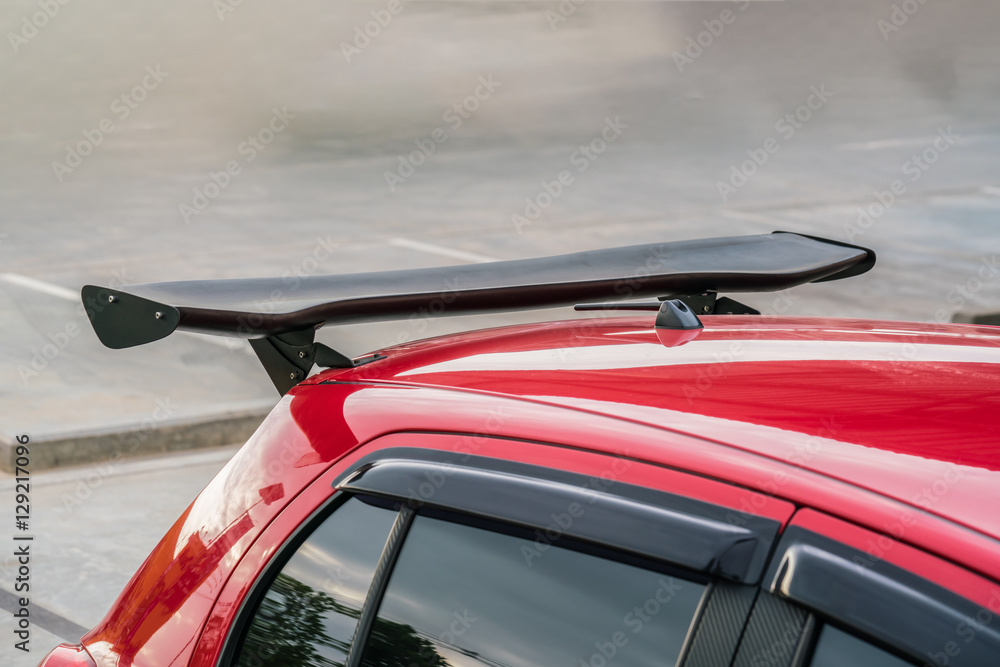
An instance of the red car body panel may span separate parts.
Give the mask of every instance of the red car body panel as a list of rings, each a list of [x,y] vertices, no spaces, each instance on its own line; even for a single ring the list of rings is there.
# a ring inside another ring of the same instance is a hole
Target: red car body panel
[[[754,495],[751,491],[704,478],[638,462],[625,457],[623,452],[610,456],[546,445],[479,436],[417,433],[400,433],[379,438],[357,449],[333,466],[289,505],[249,551],[221,594],[199,643],[192,667],[207,667],[216,664],[227,634],[239,610],[239,606],[276,550],[316,508],[335,493],[331,483],[358,459],[377,450],[395,447],[421,447],[519,461],[529,460],[539,465],[549,464],[560,469],[584,474],[611,484],[618,482],[643,485],[732,508],[737,518],[742,508],[750,506]],[[796,510],[793,504],[772,499],[763,512],[752,512],[786,524]]]
[[[798,510],[790,525],[798,526],[832,539],[866,553],[866,558],[856,564],[865,567],[880,558],[963,596],[984,608],[1000,614],[1000,585],[983,577],[978,576],[959,566],[897,541],[886,535],[877,533],[809,509]],[[879,554],[872,554],[873,548],[878,550]]]
[[[665,346],[652,329],[652,317],[611,318],[504,328],[433,339],[386,350],[387,359],[352,369],[325,371],[305,381],[286,396],[248,443],[198,497],[138,571],[106,618],[83,641],[94,656],[120,665],[188,664],[198,645],[197,664],[212,664],[243,596],[281,543],[331,493],[330,482],[347,463],[343,456],[378,437],[373,446],[465,447],[473,453],[586,472],[594,471],[594,453],[628,458],[633,482],[703,498],[732,509],[787,521],[795,504],[817,510],[794,518],[872,554],[903,565],[983,605],[991,599],[976,593],[975,581],[1000,581],[1000,426],[1000,328],[926,325],[848,320],[705,316],[706,328],[685,345]]]
[[[988,327],[925,326],[863,321],[799,319],[768,323],[756,317],[718,316],[705,318],[706,328],[695,340],[681,347],[664,348],[646,319],[615,319],[591,323],[582,336],[577,329],[573,347],[565,347],[567,323],[540,330],[529,327],[507,329],[512,345],[501,334],[484,344],[482,331],[457,337],[415,360],[403,353],[378,366],[379,376],[361,367],[352,376],[469,389],[515,396],[616,416],[717,441],[795,464],[911,504],[1000,539],[1000,513],[983,499],[1000,499],[1000,330]]]

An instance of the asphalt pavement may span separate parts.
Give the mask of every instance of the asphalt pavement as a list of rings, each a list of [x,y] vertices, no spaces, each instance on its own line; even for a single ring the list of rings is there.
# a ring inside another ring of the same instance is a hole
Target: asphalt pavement
[[[0,563],[0,633],[4,637],[0,653],[2,664],[11,667],[32,667],[56,644],[75,641],[103,618],[125,584],[164,534],[205,485],[231,457],[237,447],[226,447],[128,461],[113,466],[98,464],[33,474],[31,479],[32,519],[30,530],[20,534],[34,538],[14,545],[30,544],[29,575],[18,575],[21,564],[12,549],[4,548]],[[27,653],[12,648],[17,619],[12,614],[18,609],[15,582],[20,576],[29,587],[31,626]],[[14,479],[0,479],[0,492],[5,497],[14,497]]]
[[[1000,309],[1000,281],[990,280],[956,296],[997,248],[1000,67],[1000,13],[993,2],[925,3],[903,22],[887,2],[620,3],[546,4],[407,4],[382,27],[379,2],[330,8],[315,1],[280,10],[247,2],[223,11],[190,1],[124,11],[100,2],[87,11],[67,4],[33,37],[2,55],[0,113],[0,274],[0,433],[29,433],[39,441],[201,419],[206,414],[261,415],[276,397],[245,343],[178,336],[131,351],[104,350],[91,332],[77,297],[82,284],[114,285],[167,280],[349,272],[528,257],[624,244],[785,229],[868,245],[879,251],[879,267],[862,280],[801,289],[794,313],[928,320],[964,311]],[[329,329],[321,337],[350,355],[409,337],[470,326],[553,316],[545,313],[454,320]],[[33,5],[4,8],[12,26]],[[171,449],[153,442],[134,453]]]
[[[788,230],[870,246],[880,260],[864,278],[798,288],[790,313],[947,322],[958,312],[999,312],[1000,195],[1000,11],[994,1],[694,2],[405,3],[393,14],[385,2],[270,4],[184,1],[124,8],[107,0],[62,5],[38,27],[38,4],[25,0],[0,6],[8,46],[0,49],[0,362],[0,441],[27,434],[37,443],[58,443],[62,455],[38,458],[38,479],[55,474],[36,494],[43,607],[77,625],[92,624],[130,573],[215,467],[183,453],[155,460],[187,462],[198,475],[138,473],[113,478],[175,495],[159,524],[134,532],[111,527],[142,519],[109,500],[105,517],[96,508],[118,482],[110,480],[70,519],[62,512],[59,495],[117,452],[136,456],[239,443],[278,398],[246,343],[180,334],[147,346],[114,352],[99,345],[78,302],[80,286],[231,277],[308,275],[513,259],[636,243]],[[405,339],[466,328],[564,316],[565,310],[324,328],[321,340],[352,356]],[[83,461],[90,464],[51,474],[41,469]],[[749,295],[744,301],[766,309],[769,298]],[[95,569],[72,567],[86,553]],[[116,474],[132,465],[113,459]]]

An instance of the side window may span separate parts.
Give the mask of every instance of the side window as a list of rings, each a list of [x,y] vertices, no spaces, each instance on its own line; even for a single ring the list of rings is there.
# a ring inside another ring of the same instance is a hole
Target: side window
[[[414,520],[390,578],[362,656],[362,667],[533,667],[553,665],[576,667],[663,667],[675,664],[706,588],[703,584],[557,546],[549,546],[542,551],[534,540],[419,515]]]
[[[351,498],[331,514],[299,547],[274,580],[261,601],[249,626],[236,662],[241,667],[329,667],[343,665],[378,562],[397,513]]]
[[[912,667],[910,663],[830,625],[826,625],[822,629],[809,667],[841,667],[845,665],[863,665],[867,667]]]

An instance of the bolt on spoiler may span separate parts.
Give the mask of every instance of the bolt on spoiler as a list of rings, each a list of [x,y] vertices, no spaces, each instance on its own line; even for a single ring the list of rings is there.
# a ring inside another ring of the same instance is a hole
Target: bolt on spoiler
[[[139,284],[117,289],[89,285],[82,287],[82,299],[95,332],[105,346],[118,350],[159,340],[178,330],[247,338],[261,357],[262,339],[296,348],[291,350],[276,348],[282,357],[293,351],[303,363],[312,360],[314,330],[324,325],[403,319],[424,312],[454,315],[574,305],[589,300],[698,295],[708,292],[759,292],[780,290],[807,283],[839,279],[864,273],[874,265],[876,255],[869,249],[836,241],[784,232],[770,234],[648,244],[530,259],[447,267],[318,276],[191,281]],[[342,366],[351,360],[327,357],[326,361]],[[291,371],[284,380],[295,380]]]

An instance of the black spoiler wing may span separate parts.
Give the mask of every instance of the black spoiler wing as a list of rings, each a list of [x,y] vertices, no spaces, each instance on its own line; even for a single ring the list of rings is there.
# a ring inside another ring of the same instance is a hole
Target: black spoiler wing
[[[422,311],[452,315],[573,305],[590,300],[696,295],[706,292],[760,292],[781,290],[806,283],[839,279],[863,273],[874,265],[875,253],[863,247],[786,232],[768,234],[648,244],[530,259],[424,269],[316,276],[168,282],[133,285],[118,289],[88,285],[82,288],[82,299],[94,329],[103,344],[115,350],[148,343],[182,330],[253,339],[268,339],[308,332],[325,325],[407,318]]]
[[[870,270],[876,258],[873,251],[857,246],[790,233],[779,233],[639,245],[532,259],[436,268],[300,277],[183,281],[132,285],[117,289],[88,285],[82,288],[82,298],[95,332],[107,347],[118,349],[149,343],[181,330],[247,338],[265,337],[332,324],[402,319],[443,302],[446,314],[464,314],[573,305],[587,300],[689,295],[705,292],[763,292],[780,290],[807,283],[845,278]]]

